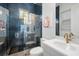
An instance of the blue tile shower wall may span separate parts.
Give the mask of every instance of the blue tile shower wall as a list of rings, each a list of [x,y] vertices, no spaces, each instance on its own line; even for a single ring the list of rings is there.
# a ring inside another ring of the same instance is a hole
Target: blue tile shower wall
[[[10,24],[9,29],[10,33],[12,33],[11,37],[9,34],[9,38],[11,39],[15,39],[14,38],[15,31],[16,32],[20,30],[20,25],[23,24],[21,20],[20,22],[19,15],[19,8],[29,10],[31,12],[33,12],[33,5],[31,4],[9,4],[8,9],[10,10],[9,14],[10,12],[9,22],[9,26]]]
[[[42,6],[34,5],[34,13],[40,15],[42,15]]]
[[[19,8],[25,9],[32,13],[34,13],[40,15],[42,14],[42,7],[35,4],[29,3],[16,3],[18,4],[14,3],[11,3],[7,4],[9,3],[4,4],[6,3],[1,3],[0,6],[4,6],[3,7],[8,9],[9,11],[9,23],[8,21],[9,25],[9,29],[8,27],[7,31],[9,34],[9,39],[14,39],[14,36],[15,32],[20,30],[20,25],[23,24],[21,20],[20,22],[19,15]],[[9,30],[9,31],[8,32],[8,30]]]
[[[5,8],[8,8],[8,4],[7,3],[3,4],[5,3],[0,3],[0,7],[1,6]]]

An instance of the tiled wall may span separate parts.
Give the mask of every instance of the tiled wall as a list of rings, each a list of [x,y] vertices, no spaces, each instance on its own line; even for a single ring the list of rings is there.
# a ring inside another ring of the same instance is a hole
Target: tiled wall
[[[19,8],[25,9],[31,12],[32,13],[34,13],[40,15],[42,14],[42,7],[35,4],[29,3],[24,4],[26,3],[22,4],[24,3],[8,3],[10,4],[6,3],[7,4],[1,3],[0,6],[4,6],[3,7],[8,9],[9,11],[9,21],[8,25],[10,26],[6,27],[9,29],[6,29],[10,31],[7,31],[7,35],[9,35],[9,39],[14,39],[14,36],[15,32],[20,30],[20,25],[23,24],[20,20],[19,17]]]
[[[42,37],[47,39],[51,39],[55,37],[55,20],[56,22],[55,17],[55,10],[56,12],[55,7],[56,6],[55,3],[43,3],[43,4],[42,8],[43,6],[42,10],[43,14],[42,12],[42,19],[43,17],[42,21],[43,25],[42,26]],[[50,23],[49,22],[49,27],[45,28],[47,27],[44,27],[44,22],[46,19],[46,17],[49,17],[49,19],[48,19]]]

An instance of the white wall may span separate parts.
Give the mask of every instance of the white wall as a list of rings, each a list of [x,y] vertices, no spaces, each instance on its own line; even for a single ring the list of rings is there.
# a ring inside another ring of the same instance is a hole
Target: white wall
[[[79,37],[79,3],[63,3],[61,4],[60,5],[60,10],[61,8],[60,12],[65,11],[63,10],[71,9],[71,17],[70,15],[71,19],[71,31],[75,36],[76,38],[76,36]],[[61,19],[60,20],[61,22]],[[60,24],[61,24],[61,23],[60,22]],[[61,27],[61,26],[60,25],[60,27]]]
[[[71,27],[72,31],[73,32],[75,36],[79,38],[79,4],[75,4],[72,8],[72,12],[71,17],[72,15],[71,19],[72,17],[71,25],[72,23]]]
[[[42,24],[43,22],[43,21],[46,16],[50,17],[51,22],[50,23],[50,27],[48,28],[44,28],[43,24],[42,27],[42,37],[45,38],[50,39],[54,37],[55,35],[55,3],[44,3],[42,6]]]

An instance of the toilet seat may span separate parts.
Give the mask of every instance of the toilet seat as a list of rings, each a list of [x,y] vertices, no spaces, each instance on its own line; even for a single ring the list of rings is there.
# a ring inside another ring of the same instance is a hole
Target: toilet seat
[[[32,48],[30,52],[30,55],[33,56],[43,56],[43,51],[42,47],[34,47],[36,48]]]

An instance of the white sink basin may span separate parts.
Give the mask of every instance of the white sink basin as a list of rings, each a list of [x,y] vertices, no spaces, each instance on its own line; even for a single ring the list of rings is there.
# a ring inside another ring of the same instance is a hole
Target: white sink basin
[[[69,44],[66,48],[66,50],[69,50],[74,51],[78,49],[76,49],[77,47],[70,45]]]
[[[79,45],[75,43],[71,42],[69,44],[66,44],[63,38],[63,40],[59,40],[59,39],[46,40],[46,41],[43,41],[43,43],[42,43],[43,45],[42,45],[43,47],[46,46],[46,49],[48,49],[48,52],[51,53],[51,56],[53,52],[56,53],[59,52],[62,53],[63,55],[68,55],[68,56],[79,56]],[[51,52],[49,50],[51,50]],[[45,49],[45,48],[44,48]],[[47,51],[47,50],[46,50]],[[51,53],[52,52],[52,53]],[[60,55],[60,54],[59,55]]]
[[[68,44],[63,41],[59,40],[55,40],[54,42],[53,40],[53,44],[57,46],[58,47],[68,50],[72,50],[70,51],[74,50],[77,50],[78,46],[78,45],[71,42],[69,43]]]
[[[67,47],[66,44],[63,43],[58,41],[54,41],[53,44],[57,47],[59,47],[65,49]]]

